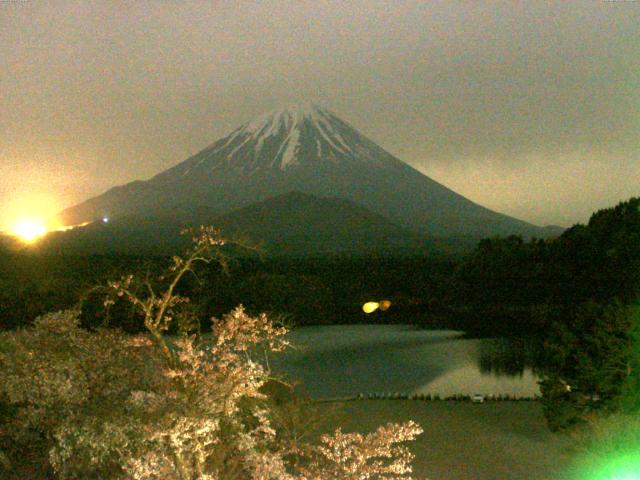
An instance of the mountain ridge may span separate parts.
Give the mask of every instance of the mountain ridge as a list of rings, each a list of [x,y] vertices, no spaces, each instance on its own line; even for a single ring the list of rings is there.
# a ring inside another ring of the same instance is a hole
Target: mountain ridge
[[[189,158],[145,181],[137,181],[111,189],[103,194],[64,211],[61,215],[65,224],[76,224],[105,216],[114,217],[131,214],[159,213],[177,206],[206,205],[223,213],[292,191],[298,191],[324,198],[344,198],[364,207],[405,228],[433,236],[473,236],[478,238],[496,235],[519,234],[526,236],[545,236],[545,229],[482,207],[423,174],[395,157],[331,112],[312,105],[277,110],[253,119]]]

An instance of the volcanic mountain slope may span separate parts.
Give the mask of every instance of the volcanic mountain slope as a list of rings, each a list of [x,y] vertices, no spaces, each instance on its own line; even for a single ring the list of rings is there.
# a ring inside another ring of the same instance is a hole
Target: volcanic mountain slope
[[[434,247],[421,235],[393,224],[385,218],[347,200],[332,198],[320,198],[298,192],[290,192],[234,211],[217,219],[215,225],[221,229],[223,233],[231,237],[237,235],[259,240],[265,244],[265,250],[269,253],[279,255],[295,255],[358,254],[384,253],[389,254],[426,252]]]
[[[390,154],[332,113],[314,106],[301,106],[275,111],[255,119],[188,159],[146,181],[138,181],[114,188],[101,195],[62,212],[61,216],[66,224],[77,224],[107,215],[112,218],[131,214],[158,215],[170,210],[195,208],[205,206],[224,213],[272,197],[294,191],[320,196],[347,199],[385,217],[397,225],[434,236],[445,237],[457,236],[480,237],[502,234],[545,236],[545,230],[525,222],[492,211],[472,202],[419,172]]]

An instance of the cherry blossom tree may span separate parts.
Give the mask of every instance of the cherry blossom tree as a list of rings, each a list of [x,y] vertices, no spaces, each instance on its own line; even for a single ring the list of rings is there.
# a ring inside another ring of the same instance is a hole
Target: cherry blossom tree
[[[135,306],[143,316],[147,333],[131,336],[114,329],[85,330],[79,327],[79,310],[51,313],[36,320],[33,327],[0,335],[0,402],[16,411],[11,420],[1,425],[0,437],[12,439],[17,446],[39,445],[58,479],[82,478],[191,480],[253,479],[257,480],[410,479],[412,455],[404,442],[411,441],[423,431],[413,422],[386,425],[369,434],[335,432],[322,435],[318,445],[279,432],[281,414],[265,392],[265,385],[275,380],[262,354],[287,349],[286,329],[273,323],[266,315],[249,316],[241,305],[220,319],[212,318],[212,336],[196,336],[191,328],[181,328],[178,337],[166,334],[170,327],[181,319],[181,308],[190,300],[175,293],[180,280],[198,263],[223,262],[218,248],[227,243],[216,230],[202,227],[193,237],[193,246],[184,257],[175,257],[162,279],[164,286],[160,290],[147,279],[141,281],[143,288],[136,288],[137,279],[130,275],[108,285],[115,296],[106,300],[108,306],[119,296]],[[3,455],[5,467],[9,467],[9,455]]]

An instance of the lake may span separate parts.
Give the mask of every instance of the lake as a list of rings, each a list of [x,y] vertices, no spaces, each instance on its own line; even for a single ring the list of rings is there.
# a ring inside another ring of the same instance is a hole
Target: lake
[[[274,373],[302,383],[307,393],[316,398],[331,398],[373,393],[437,394],[443,397],[459,394],[471,395],[475,393],[524,397],[532,397],[540,394],[537,377],[527,364],[522,346],[512,346],[503,339],[465,339],[462,332],[425,330],[406,325],[334,325],[301,327],[287,334],[292,346],[287,352],[270,355],[270,363]]]

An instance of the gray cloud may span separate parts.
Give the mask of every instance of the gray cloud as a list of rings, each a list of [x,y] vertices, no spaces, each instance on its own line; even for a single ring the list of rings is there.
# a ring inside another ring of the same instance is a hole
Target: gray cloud
[[[479,203],[539,223],[569,223],[585,220],[590,211],[638,192],[640,173],[640,2],[581,2],[367,1],[361,2],[275,1],[253,2],[145,2],[33,1],[0,3],[0,168],[0,201],[9,205],[19,197],[45,191],[63,207],[119,183],[149,176],[182,160],[255,115],[280,105],[310,99],[330,108],[400,158]]]

